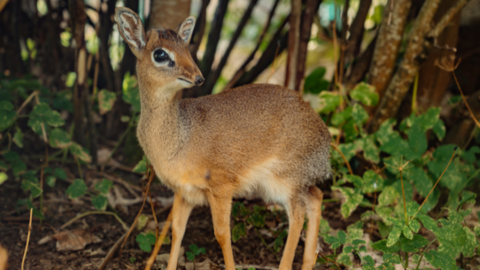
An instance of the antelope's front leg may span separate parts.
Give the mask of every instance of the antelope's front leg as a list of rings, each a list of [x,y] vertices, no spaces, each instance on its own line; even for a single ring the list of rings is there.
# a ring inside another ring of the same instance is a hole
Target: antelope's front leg
[[[231,209],[232,203],[232,195],[228,192],[225,194],[219,194],[217,193],[208,195],[208,199],[211,209],[215,236],[222,249],[223,254],[225,263],[225,268],[228,270],[235,270],[235,267],[231,243],[230,220]]]
[[[172,243],[170,256],[167,268],[167,270],[176,270],[181,244],[184,234],[187,222],[190,214],[194,206],[186,201],[185,200],[180,192],[176,192],[174,198],[172,209]]]

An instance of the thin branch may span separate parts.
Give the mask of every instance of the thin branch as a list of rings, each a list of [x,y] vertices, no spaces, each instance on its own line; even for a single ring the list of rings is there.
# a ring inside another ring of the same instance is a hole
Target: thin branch
[[[439,36],[457,14],[470,0],[459,0],[456,5],[450,8],[450,9],[442,18],[437,24],[428,34],[429,37],[435,38]]]
[[[202,92],[207,93],[211,93],[212,90],[223,69],[226,64],[229,57],[236,43],[241,35],[244,28],[249,19],[250,18],[254,8],[258,2],[258,0],[251,0],[241,19],[239,23],[236,30],[232,36],[229,44],[225,52],[216,68],[210,75],[207,79],[207,81],[202,90]]]
[[[27,239],[24,253],[21,266],[21,270],[24,270],[24,265],[26,257],[28,250],[28,249],[30,238],[32,226],[32,220],[33,208],[31,208],[30,211],[30,217],[28,229]]]
[[[284,86],[294,90],[296,81],[296,74],[298,60],[300,37],[301,13],[301,7],[302,5],[301,0],[291,0],[291,11],[289,25],[288,47],[287,62],[285,73],[285,81]]]
[[[125,238],[126,237],[126,233],[124,233],[116,242],[109,251],[108,253],[103,260],[101,264],[98,268],[97,270],[103,270],[106,266],[107,264],[113,256],[118,249]]]
[[[204,56],[200,64],[200,69],[204,77],[207,78],[209,77],[217,48],[220,37],[221,31],[223,24],[224,17],[226,13],[229,1],[230,0],[219,0],[218,3],[211,26],[210,33],[209,31],[208,39]]]
[[[269,13],[269,15],[265,25],[257,43],[255,47],[251,53],[247,58],[242,65],[237,71],[226,87],[222,90],[225,90],[231,88],[240,78],[244,73],[249,63],[254,59],[255,55],[259,48],[262,42],[265,35],[268,31],[271,21],[279,2],[279,0],[275,0],[275,1]],[[278,29],[282,29],[285,25],[287,21],[286,19]]]
[[[349,171],[349,173],[353,175],[354,174],[352,169],[348,161],[345,156],[337,146],[336,144],[332,143],[331,142],[331,146],[339,153],[346,164],[347,167]]]

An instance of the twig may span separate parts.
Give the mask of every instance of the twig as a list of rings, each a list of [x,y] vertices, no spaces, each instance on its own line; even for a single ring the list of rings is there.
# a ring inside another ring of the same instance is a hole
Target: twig
[[[155,237],[158,238],[159,232],[159,227],[157,219],[155,212],[154,206],[153,203],[152,197],[149,193],[150,201],[150,203],[154,219],[155,223],[156,231]]]
[[[319,252],[318,253],[319,255],[327,261],[329,261],[333,263],[340,269],[341,269],[340,264],[335,261],[329,258],[324,256],[324,255]]]
[[[415,269],[418,270],[421,262],[426,251],[430,246],[432,244],[438,239],[436,237],[435,239],[431,241],[423,251],[421,256],[420,257],[418,261],[418,263]]]
[[[420,206],[416,213],[412,216],[410,220],[413,220],[415,217],[419,212],[428,199],[431,194],[441,179],[451,163],[455,155],[456,149],[457,151],[457,146],[456,146],[449,161],[447,165],[440,176],[435,184],[432,188],[427,196],[424,200],[422,204]]]
[[[73,218],[60,227],[60,229],[63,229],[67,227],[73,223],[77,220],[84,217],[88,215],[99,214],[110,215],[114,216],[121,225],[124,230],[128,232],[129,228],[121,219],[118,215],[112,212],[106,211],[90,211],[81,214]]]
[[[260,269],[274,270],[278,270],[278,268],[270,266],[265,266],[249,264],[236,264],[235,267],[235,269],[247,269],[251,268]],[[225,265],[223,264],[218,264],[223,268],[225,268]]]
[[[33,91],[35,92],[32,92],[30,96],[26,99],[17,111],[17,115],[19,115],[22,110],[26,105],[27,104],[29,103],[34,96],[38,95],[38,91]]]
[[[105,268],[108,262],[113,256],[115,252],[119,247],[121,243],[122,243],[126,236],[126,233],[124,233],[117,241],[114,245],[109,251],[102,262],[102,263],[97,270],[101,270]]]
[[[142,212],[146,202],[147,197],[148,197],[150,186],[154,178],[155,174],[153,170],[153,167],[150,167],[150,175],[149,180],[146,187],[146,191],[144,195],[144,198],[142,206],[139,211],[133,223],[128,231],[128,232],[120,248],[120,253],[122,252],[124,244],[133,230]],[[147,175],[148,173],[148,167],[147,169]]]
[[[455,16],[470,0],[459,0],[456,5],[448,10],[448,11],[441,19],[433,29],[429,32],[428,36],[430,37],[434,37],[434,38],[439,36],[450,22]]]
[[[338,147],[333,143],[331,143],[331,145],[341,156],[345,162],[350,174],[354,174],[350,165],[348,161],[344,155]]]
[[[154,249],[146,264],[145,270],[150,270],[163,243],[164,239],[166,235],[167,234],[172,222],[172,213],[170,210],[170,212],[159,236],[156,241]]]
[[[26,245],[22,261],[21,268],[23,270],[24,270],[24,265],[26,257],[28,250],[29,242],[31,233],[32,225],[32,220],[33,208],[31,208],[30,211],[30,218],[28,230]]]

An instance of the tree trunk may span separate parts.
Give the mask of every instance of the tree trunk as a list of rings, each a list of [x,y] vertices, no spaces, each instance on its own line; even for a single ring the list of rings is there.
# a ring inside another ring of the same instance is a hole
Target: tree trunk
[[[293,90],[299,90],[295,88],[297,69],[298,57],[299,53],[300,33],[301,9],[302,4],[300,0],[291,0],[291,5],[290,26],[288,41],[288,50],[286,71],[285,78],[285,86]]]
[[[368,76],[368,83],[374,86],[381,99],[394,71],[397,57],[412,1],[413,0],[389,0],[386,5],[385,10],[377,38],[373,57]]]
[[[149,20],[149,28],[162,29],[176,29],[179,24],[187,17],[190,15],[191,0],[152,0],[151,5],[151,10]]]

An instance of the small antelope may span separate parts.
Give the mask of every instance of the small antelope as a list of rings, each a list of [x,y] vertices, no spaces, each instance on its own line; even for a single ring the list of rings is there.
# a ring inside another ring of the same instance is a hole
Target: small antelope
[[[291,269],[306,213],[308,220],[302,270],[310,270],[315,266],[318,229],[321,217],[322,192],[314,185],[330,175],[329,152],[331,138],[326,126],[314,110],[304,101],[298,93],[281,86],[262,84],[244,86],[217,94],[194,99],[181,99],[180,90],[202,84],[205,80],[193,60],[187,46],[191,38],[195,23],[195,17],[187,17],[176,30],[150,30],[146,35],[139,16],[128,8],[117,8],[115,16],[121,35],[137,58],[137,73],[141,102],[141,114],[137,130],[137,136],[140,144],[162,182],[175,192],[172,213],[172,245],[167,270],[176,270],[178,257],[188,218],[193,208],[199,205],[210,205],[216,239],[222,248],[226,269],[235,270],[231,242],[230,221],[232,199],[239,197],[257,197],[269,202],[279,203],[285,207],[289,218],[289,232],[279,269]]]

